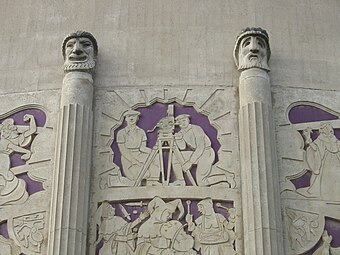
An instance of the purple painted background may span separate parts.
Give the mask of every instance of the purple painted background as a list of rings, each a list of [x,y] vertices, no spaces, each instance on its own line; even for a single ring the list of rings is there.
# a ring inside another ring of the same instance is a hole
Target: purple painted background
[[[124,203],[121,203],[125,208],[130,215],[131,217],[131,222],[135,221],[139,216],[140,214],[146,210],[148,201],[143,201],[144,204],[145,202],[145,206],[141,207],[136,207],[128,206]],[[216,204],[219,203],[223,206],[227,208],[233,208],[233,204],[232,202],[220,201],[214,201],[214,209],[216,213],[222,214],[225,218],[229,219],[229,215],[228,212],[224,209],[217,207]],[[198,212],[197,203],[201,201],[202,200],[191,200],[190,210],[190,214],[194,215],[193,216],[193,220],[196,220],[201,214]],[[114,207],[116,211],[116,215],[121,217],[124,218],[124,216],[118,204],[112,203],[112,207]],[[183,224],[186,224],[185,220],[185,216],[188,212],[188,207],[186,203],[186,200],[182,200],[182,203],[184,207],[185,212],[182,220],[179,221]],[[99,251],[102,247],[103,245],[103,241],[97,245],[96,250],[96,255],[99,255]],[[177,211],[177,216],[175,213],[173,219],[177,219],[178,213]],[[165,202],[169,202],[174,200],[172,199],[168,200],[164,200]],[[97,225],[97,239],[98,237],[98,233],[99,229]],[[132,212],[134,211],[138,212],[135,214]],[[141,202],[139,201],[135,201],[136,203]],[[199,251],[198,254],[202,254]],[[189,232],[186,233],[190,234]]]
[[[37,127],[44,127],[46,122],[46,116],[44,112],[38,109],[27,109],[14,114],[6,118],[1,119],[0,122],[1,124],[5,119],[12,118],[15,125],[24,125],[29,126],[29,124],[23,120],[25,114],[29,114],[34,115]],[[26,183],[26,189],[29,195],[30,195],[43,190],[42,184],[34,181],[29,178],[27,174],[21,174],[16,177],[24,180]],[[10,157],[11,167],[15,167],[25,165],[27,162],[21,159],[22,154],[18,153],[13,153]],[[0,235],[4,236],[5,238],[9,238],[7,228],[7,222],[2,222],[0,225]],[[36,136],[33,136],[33,140],[34,138]]]
[[[327,121],[339,119],[339,117],[329,113],[323,110],[313,106],[305,105],[300,105],[292,108],[289,113],[288,116],[291,123],[294,124],[313,122],[322,121]],[[328,234],[333,236],[333,239],[331,243],[331,247],[340,247],[340,221],[330,218],[326,218],[325,229],[327,230]],[[297,189],[310,186],[311,173],[307,172],[304,176],[291,181]],[[321,239],[316,246],[311,250],[304,254],[306,255],[312,255],[315,250],[322,244]],[[317,130],[313,130],[311,137],[313,141],[318,137],[319,133]],[[334,133],[336,137],[340,140],[340,129],[334,129]]]
[[[156,103],[148,107],[142,107],[137,109],[141,114],[137,125],[144,130],[145,130],[148,139],[147,143],[147,147],[153,148],[156,143],[157,139],[157,129],[151,133],[146,132],[148,130],[152,130],[157,124],[160,119],[167,116],[168,105],[159,103]],[[181,114],[188,114],[191,116],[190,120],[191,124],[198,125],[202,128],[209,138],[210,138],[212,147],[215,152],[215,162],[218,161],[217,155],[220,145],[217,139],[217,130],[211,126],[207,116],[196,112],[194,108],[190,106],[184,106],[174,103],[174,115],[175,117]],[[117,134],[119,130],[123,129],[126,125],[125,121],[120,127],[115,130],[115,140],[111,146],[115,156],[114,159],[114,163],[119,166],[122,172],[124,176],[124,170],[121,163],[121,155],[116,142]],[[164,166],[167,166],[168,153],[164,152]],[[195,165],[191,171],[195,179]],[[176,126],[175,132],[179,131],[177,126]],[[170,182],[174,181],[170,178]]]

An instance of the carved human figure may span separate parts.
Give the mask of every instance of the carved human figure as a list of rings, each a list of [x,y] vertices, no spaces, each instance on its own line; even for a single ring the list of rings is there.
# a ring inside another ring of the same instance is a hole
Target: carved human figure
[[[175,140],[177,145],[183,156],[185,162],[184,163],[174,155],[173,164],[173,168],[176,175],[177,180],[184,180],[182,172],[190,171],[193,165],[197,165],[196,178],[198,186],[206,186],[210,184],[208,178],[211,173],[212,165],[215,159],[215,153],[211,146],[211,142],[209,138],[205,133],[202,128],[196,125],[190,124],[190,116],[186,114],[181,114],[175,118],[176,122],[180,126],[180,131],[174,134]]]
[[[195,255],[196,253],[193,249],[194,239],[183,230],[184,226],[177,220],[172,219],[174,214],[178,209],[179,213],[178,219],[182,218],[184,211],[184,207],[179,199],[166,203],[160,197],[156,197],[150,201],[148,205],[148,211],[150,214],[150,218],[141,225],[138,232],[137,248],[135,254],[140,255],[166,254],[169,255]]]
[[[88,32],[82,31],[78,31],[70,34],[64,39],[62,46],[62,52],[64,59],[64,72],[77,71],[88,72],[92,73],[94,70],[97,56],[98,52],[98,48],[96,40],[92,34]]]
[[[147,160],[152,150],[146,146],[147,141],[147,137],[144,130],[137,126],[137,122],[139,118],[140,112],[132,110],[130,110],[124,113],[125,121],[127,125],[124,129],[120,130],[117,134],[117,142],[121,155],[121,160],[124,174],[129,180],[136,181],[143,166]],[[156,158],[150,165],[150,166],[144,177],[147,179],[147,185],[159,185],[159,177],[160,171],[159,166],[159,162]]]
[[[103,245],[99,252],[99,255],[108,255],[106,254],[115,255],[119,255],[124,254],[129,255],[133,255],[135,250],[137,234],[133,232],[133,227],[137,225],[137,220],[134,224],[126,221],[121,217],[116,216],[116,212],[114,207],[112,207],[109,203],[105,201],[101,205],[98,209],[100,211],[99,234],[98,241],[96,244],[102,240],[103,240]]]
[[[233,230],[234,226],[234,222],[230,222],[221,214],[215,212],[213,206],[213,202],[211,198],[207,198],[197,203],[198,211],[202,214],[193,223],[193,217],[191,214],[187,214],[186,219],[188,226],[188,230],[191,231],[195,239],[195,249],[200,251],[202,255],[222,255],[226,254],[235,255],[237,254],[234,248],[234,243],[236,236]]]
[[[35,120],[33,115],[27,114],[23,117],[25,122],[29,122],[29,126],[27,130],[21,133],[20,134],[17,127],[14,123],[14,120],[10,118],[4,120],[0,125],[0,205],[10,204],[15,203],[21,203],[27,200],[28,195],[25,189],[25,182],[17,178],[10,169],[10,155],[15,152],[23,154],[20,159],[27,160],[31,157],[31,153],[28,149],[24,148],[29,145],[32,139],[32,135],[37,131]]]
[[[237,66],[238,70],[244,70],[252,68],[259,68],[264,70],[269,71],[268,61],[271,53],[269,43],[269,38],[267,32],[261,28],[247,28],[238,35],[235,46],[234,51],[234,59]]]
[[[312,254],[315,255],[339,255],[340,253],[340,247],[336,248],[331,247],[331,242],[333,238],[332,236],[328,234],[327,230],[324,230],[323,234],[322,235],[322,245]]]
[[[312,174],[308,191],[308,195],[312,197],[320,197],[329,200],[340,200],[340,187],[337,183],[340,178],[340,142],[334,134],[334,131],[330,123],[323,123],[319,130],[319,136],[313,142],[308,136],[305,142],[307,146],[306,151],[306,162]]]

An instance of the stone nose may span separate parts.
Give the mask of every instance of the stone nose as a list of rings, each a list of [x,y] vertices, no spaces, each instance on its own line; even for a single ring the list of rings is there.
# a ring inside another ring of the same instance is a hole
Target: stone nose
[[[259,52],[259,48],[257,42],[258,41],[254,38],[252,38],[251,41],[250,47],[250,51],[253,53],[257,53]]]
[[[79,42],[76,42],[73,49],[73,53],[78,55],[82,54],[82,51],[80,47]]]

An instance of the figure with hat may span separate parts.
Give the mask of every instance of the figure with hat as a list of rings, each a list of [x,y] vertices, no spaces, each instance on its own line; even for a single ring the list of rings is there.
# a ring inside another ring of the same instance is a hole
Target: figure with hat
[[[195,249],[200,251],[202,255],[221,255],[226,254],[231,255],[235,255],[237,254],[234,248],[234,244],[236,237],[236,233],[232,230],[233,226],[223,215],[214,211],[213,202],[211,198],[206,198],[197,203],[198,210],[202,216],[198,217],[193,223],[193,217],[191,214],[187,214],[186,219],[187,224],[188,222],[188,230],[191,232],[195,239]]]
[[[123,114],[127,126],[121,130],[117,134],[117,142],[121,155],[121,159],[123,170],[125,176],[132,181],[136,181],[143,166],[147,160],[152,150],[146,146],[147,142],[147,138],[146,134],[144,130],[137,126],[137,124],[140,114],[140,112],[133,110],[129,110]],[[159,185],[159,162],[156,158],[150,165],[148,170],[143,177],[143,178],[147,180],[146,185],[151,186]]]
[[[190,115],[186,114],[182,114],[175,117],[176,123],[180,128],[180,132],[175,133],[175,138],[176,144],[184,158],[185,161],[184,164],[175,156],[173,160],[173,168],[176,175],[177,180],[184,180],[183,176],[183,172],[191,171],[189,170],[195,165],[197,166],[196,177],[197,182],[198,186],[206,186],[210,185],[208,176],[209,177],[211,173],[212,165],[215,159],[215,153],[211,146],[211,142],[209,138],[205,133],[202,128],[196,125],[190,124]]]
[[[154,197],[148,204],[148,211],[151,217],[140,226],[138,233],[137,248],[135,254],[139,255],[194,255],[198,254],[193,249],[194,241],[192,237],[185,232],[183,224],[179,220],[184,216],[184,208],[180,199],[168,202],[163,201],[160,197]],[[173,215],[178,211],[178,220],[173,219]]]
[[[29,123],[28,129],[21,133],[18,131],[18,127],[14,124],[14,120],[11,118],[5,119],[0,125],[0,206],[5,205],[17,203],[22,203],[28,199],[28,195],[25,189],[26,185],[24,181],[17,178],[10,169],[11,165],[10,160],[10,155],[15,152],[22,154],[21,159],[26,160],[30,159],[31,153],[29,150],[25,148],[29,145],[32,139],[32,135],[37,131],[35,120],[33,115],[27,114],[24,117],[24,121]]]
[[[93,244],[96,246],[103,240],[103,246],[99,251],[99,255],[108,255],[106,254],[115,255],[134,255],[134,251],[136,247],[136,243],[137,235],[135,229],[142,221],[148,217],[148,213],[142,213],[134,222],[129,222],[124,219],[116,214],[116,209],[108,201],[104,201],[97,210],[95,214],[95,219],[99,228],[97,241]]]
[[[299,190],[296,191],[308,197],[315,197],[330,200],[340,200],[340,187],[337,183],[340,178],[340,142],[334,134],[334,130],[330,123],[322,123],[319,129],[319,136],[312,142],[311,136],[312,132],[311,129],[306,129],[303,134],[305,139],[306,149],[305,161],[307,165],[307,168],[312,174],[310,181],[310,187],[297,189]]]

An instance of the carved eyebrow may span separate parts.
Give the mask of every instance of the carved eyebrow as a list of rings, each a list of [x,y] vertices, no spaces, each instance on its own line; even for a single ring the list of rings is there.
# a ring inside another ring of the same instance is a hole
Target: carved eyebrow
[[[264,39],[260,37],[257,37],[259,43],[263,44],[264,47],[266,44]]]
[[[70,39],[66,44],[66,46],[70,46],[68,45],[73,44],[75,43],[75,39]]]
[[[92,44],[92,42],[88,39],[81,39],[80,42],[83,43],[88,43]]]
[[[247,39],[246,37],[242,43],[242,46],[245,46],[247,43],[247,46],[250,40],[250,37],[247,37]]]

